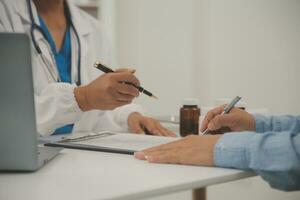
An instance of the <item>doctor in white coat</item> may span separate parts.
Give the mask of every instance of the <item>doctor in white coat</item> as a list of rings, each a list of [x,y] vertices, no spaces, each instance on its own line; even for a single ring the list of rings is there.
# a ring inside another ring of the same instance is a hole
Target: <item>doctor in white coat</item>
[[[141,107],[130,102],[139,95],[139,91],[134,87],[120,82],[128,81],[139,86],[139,81],[134,75],[134,71],[128,69],[120,70],[115,73],[104,74],[91,66],[98,60],[108,65],[112,64],[111,48],[107,38],[99,22],[78,8],[69,1],[65,0],[0,0],[0,32],[26,32],[32,40],[32,65],[34,81],[35,101],[38,134],[45,136],[58,133],[71,132],[85,132],[106,130],[121,131],[129,131],[137,133],[142,133],[146,127],[153,135],[173,136],[175,134],[160,125],[155,119],[143,116]]]

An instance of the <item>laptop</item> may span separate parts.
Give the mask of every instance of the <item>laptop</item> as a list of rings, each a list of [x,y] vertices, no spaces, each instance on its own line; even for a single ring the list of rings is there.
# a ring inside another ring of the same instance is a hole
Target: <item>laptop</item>
[[[34,94],[32,73],[31,64],[31,52],[30,39],[26,34],[16,33],[0,33],[0,171],[35,171],[45,164],[58,154],[61,148],[47,147],[39,147],[37,139],[38,136],[36,126],[34,103]]]

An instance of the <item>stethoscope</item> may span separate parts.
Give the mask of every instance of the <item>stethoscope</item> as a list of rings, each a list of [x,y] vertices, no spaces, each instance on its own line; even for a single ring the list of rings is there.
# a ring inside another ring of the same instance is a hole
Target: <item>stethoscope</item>
[[[40,56],[47,69],[54,80],[58,82],[62,82],[61,81],[59,74],[56,78],[56,75],[52,72],[51,68],[44,57],[41,49],[39,45],[36,40],[34,32],[37,31],[41,33],[45,40],[46,39],[47,40],[46,34],[41,27],[37,24],[35,22],[31,5],[31,0],[27,0],[28,8],[31,22],[32,22],[30,30],[30,33],[33,45],[35,49]],[[65,4],[66,8],[65,11],[66,13],[67,21],[72,29],[74,31],[78,46],[78,52],[77,69],[78,79],[76,83],[79,86],[81,83],[81,77],[80,73],[81,65],[81,46],[79,36],[77,31],[71,19],[71,16],[69,8]]]

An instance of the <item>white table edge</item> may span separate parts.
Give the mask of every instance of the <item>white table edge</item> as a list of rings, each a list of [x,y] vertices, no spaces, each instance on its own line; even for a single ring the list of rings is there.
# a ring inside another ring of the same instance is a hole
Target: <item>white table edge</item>
[[[208,180],[191,182],[186,184],[179,184],[175,186],[170,186],[157,189],[150,191],[143,192],[133,193],[129,195],[124,195],[117,197],[106,199],[109,200],[132,200],[144,198],[148,198],[163,195],[184,191],[200,188],[206,187],[209,186],[228,182],[256,176],[255,172],[249,171],[242,171],[236,174],[228,175],[222,177],[212,178]],[[100,199],[98,200],[102,200],[104,199]]]

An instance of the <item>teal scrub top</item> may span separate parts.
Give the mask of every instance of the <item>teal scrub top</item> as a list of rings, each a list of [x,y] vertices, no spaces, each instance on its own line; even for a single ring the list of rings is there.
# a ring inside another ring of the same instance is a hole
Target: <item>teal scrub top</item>
[[[41,27],[44,32],[46,36],[46,38],[50,46],[55,59],[60,78],[61,82],[71,83],[71,41],[70,26],[67,27],[61,49],[58,51],[56,48],[55,43],[49,31],[47,26],[44,21],[40,16],[39,18]],[[71,133],[73,129],[74,124],[69,124],[54,130],[56,131],[52,134],[54,135]]]

